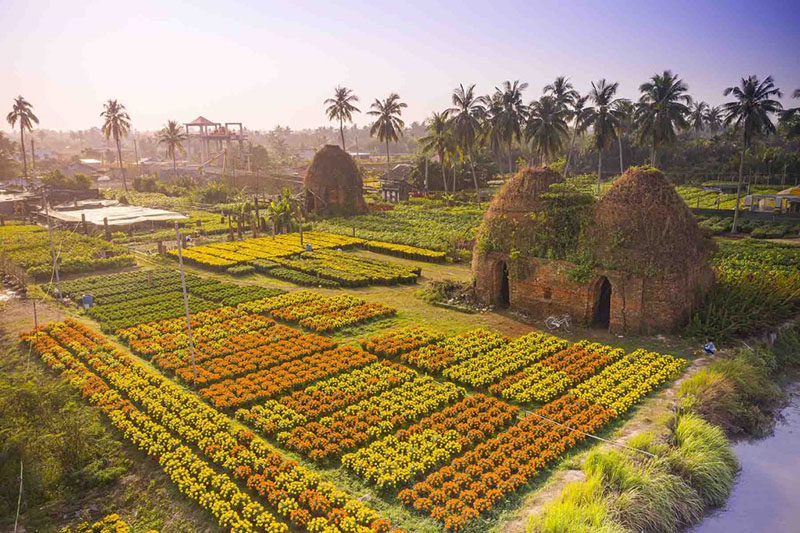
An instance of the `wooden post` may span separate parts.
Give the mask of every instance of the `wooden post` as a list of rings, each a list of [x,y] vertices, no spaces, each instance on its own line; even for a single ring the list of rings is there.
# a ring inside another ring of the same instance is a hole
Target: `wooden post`
[[[108,223],[107,217],[106,216],[103,220],[104,225],[105,237],[106,241],[111,241],[111,235]]]
[[[231,216],[232,215],[228,214],[228,219],[229,235],[229,239],[230,241],[234,241],[234,236],[232,224]]]
[[[255,227],[260,225],[260,216],[259,203],[258,196],[254,197],[255,216],[254,225],[255,223],[254,230],[254,236],[258,236],[257,235]]]
[[[4,226],[5,224],[4,217],[2,216],[0,216],[0,226]]]
[[[176,220],[175,225],[175,230],[178,249],[179,266],[184,303],[186,319],[190,353],[192,365],[193,377],[193,386],[196,385],[197,373],[195,359],[193,339],[190,316],[188,299],[182,254],[182,245],[178,222]]]
[[[164,249],[164,245],[162,241],[157,241],[157,245],[158,253],[162,257],[165,253]]]
[[[241,214],[237,214],[237,233],[239,240],[242,240],[242,218]]]
[[[81,222],[83,230],[84,235],[88,235],[88,227],[87,225],[85,213],[81,213]]]

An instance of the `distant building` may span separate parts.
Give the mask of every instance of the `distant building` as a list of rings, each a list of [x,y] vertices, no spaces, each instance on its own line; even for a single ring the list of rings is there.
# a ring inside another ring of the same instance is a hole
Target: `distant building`
[[[754,194],[746,196],[743,203],[753,212],[788,214],[800,214],[800,187],[792,187],[773,194]]]

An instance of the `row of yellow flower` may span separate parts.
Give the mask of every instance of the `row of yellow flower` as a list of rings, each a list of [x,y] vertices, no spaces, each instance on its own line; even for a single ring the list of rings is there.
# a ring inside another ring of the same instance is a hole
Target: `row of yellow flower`
[[[429,372],[439,372],[457,362],[487,353],[508,343],[508,337],[484,328],[478,328],[439,341],[435,344],[429,345],[400,355],[401,360]]]

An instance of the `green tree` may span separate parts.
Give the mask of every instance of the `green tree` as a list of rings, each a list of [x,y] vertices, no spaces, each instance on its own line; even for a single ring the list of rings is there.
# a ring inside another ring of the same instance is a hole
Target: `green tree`
[[[582,96],[578,95],[573,102],[570,109],[570,114],[572,118],[573,126],[566,160],[564,170],[564,175],[566,178],[572,157],[574,144],[576,137],[584,133],[590,124],[589,119],[590,115],[587,110],[586,104],[590,95]]]
[[[800,138],[800,107],[789,109],[782,113],[780,119],[780,123],[784,130],[788,139]],[[800,98],[800,89],[796,89],[793,93],[793,98]]]
[[[591,125],[593,130],[593,143],[598,152],[597,194],[600,195],[600,186],[602,174],[603,150],[607,149],[617,137],[617,133],[620,123],[617,108],[618,99],[614,98],[618,89],[618,82],[608,84],[605,79],[601,79],[597,83],[593,82],[589,96],[594,104],[586,109],[586,118],[587,124]]]
[[[748,150],[752,142],[759,137],[776,131],[775,125],[772,120],[771,115],[782,112],[782,104],[773,98],[782,96],[780,89],[775,86],[772,76],[768,76],[763,80],[759,80],[757,76],[752,75],[747,78],[742,78],[739,85],[726,88],[723,92],[724,96],[732,95],[735,99],[722,105],[725,118],[725,125],[733,126],[735,131],[742,131],[742,146],[739,167],[736,202],[731,232],[736,234],[742,185],[744,176],[744,161]]]
[[[104,105],[104,110],[100,115],[104,120],[102,131],[103,135],[108,139],[113,138],[117,148],[118,161],[125,191],[128,191],[125,173],[122,160],[121,147],[121,138],[126,137],[130,130],[130,117],[126,111],[125,106],[116,100],[109,99]]]
[[[0,132],[0,180],[10,180],[17,176],[19,171],[19,166],[13,157],[14,152],[16,152],[16,143],[10,140],[4,133]]]
[[[481,123],[486,112],[484,98],[480,96],[476,96],[474,90],[476,85],[472,85],[465,89],[462,83],[453,91],[452,98],[453,107],[444,112],[451,117],[451,124],[454,142],[462,153],[466,155],[469,163],[474,186],[477,195],[479,191],[479,187],[474,164],[474,150],[480,139]]]
[[[12,111],[7,114],[6,119],[13,129],[18,122],[20,129],[20,145],[23,161],[23,173],[26,180],[28,179],[28,171],[24,136],[26,129],[29,133],[33,128],[33,124],[39,124],[39,119],[33,112],[33,106],[21,95],[13,100]]]
[[[641,93],[636,112],[636,122],[639,129],[639,140],[642,145],[651,144],[651,164],[657,167],[658,147],[674,143],[677,137],[676,129],[688,129],[688,123],[686,119],[690,112],[689,105],[692,98],[687,94],[688,86],[675,74],[666,69],[662,74],[653,75],[650,80],[640,85],[639,89]]]
[[[704,117],[704,121],[709,131],[714,135],[722,129],[723,121],[722,109],[721,106],[709,106],[706,111]]]
[[[619,151],[620,174],[624,173],[623,146],[623,140],[626,134],[632,130],[634,122],[635,110],[635,106],[629,99],[618,99],[615,104],[615,109],[618,115],[618,120],[619,124],[617,128],[617,136]]]
[[[576,101],[580,96],[573,86],[569,79],[564,76],[560,76],[555,79],[553,83],[544,86],[543,91],[544,95],[550,95],[555,98],[556,104],[561,107],[569,111],[568,120],[572,118],[570,110]]]
[[[176,150],[184,155],[185,151],[183,144],[188,138],[186,132],[182,129],[177,121],[169,120],[164,128],[159,131],[157,135],[159,145],[165,145],[167,155],[172,158],[173,168],[173,176],[177,179]]]
[[[446,112],[434,112],[427,124],[428,134],[418,140],[420,146],[423,153],[427,155],[432,154],[436,155],[442,168],[442,173],[443,187],[446,194],[448,190],[445,169],[445,155],[449,148],[451,135],[449,122]]]
[[[368,114],[377,117],[370,130],[370,135],[379,139],[379,141],[385,142],[387,159],[387,179],[390,174],[390,165],[389,142],[396,142],[403,135],[403,131],[405,124],[401,118],[402,109],[407,107],[407,104],[401,101],[399,96],[395,93],[391,93],[388,98],[382,101],[377,98],[371,105],[371,109]]]
[[[525,128],[525,137],[530,144],[532,149],[540,158],[543,164],[549,163],[555,155],[563,149],[564,142],[568,135],[567,119],[569,112],[566,106],[559,102],[556,96],[544,95],[538,101],[530,102]]]
[[[705,130],[707,123],[706,119],[709,111],[709,105],[703,101],[692,101],[688,118],[688,124],[693,131],[696,138]]]
[[[328,105],[326,112],[330,121],[339,120],[342,149],[346,151],[344,136],[344,122],[352,123],[352,113],[361,111],[352,103],[359,101],[358,97],[352,93],[351,89],[339,86],[334,89],[334,97],[325,100],[323,104]]]
[[[522,92],[528,87],[528,83],[521,83],[517,80],[513,82],[506,81],[502,84],[502,88],[496,88],[490,108],[493,114],[490,118],[490,125],[493,130],[490,135],[497,140],[505,144],[507,148],[508,164],[509,173],[514,173],[512,158],[512,149],[514,137],[520,142],[522,134],[522,129],[527,113],[527,109],[522,100]]]

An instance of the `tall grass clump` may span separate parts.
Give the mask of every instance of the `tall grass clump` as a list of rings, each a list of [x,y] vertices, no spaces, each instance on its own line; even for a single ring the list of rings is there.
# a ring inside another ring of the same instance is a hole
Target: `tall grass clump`
[[[568,485],[559,499],[551,503],[538,515],[530,519],[527,530],[531,533],[559,533],[592,531],[621,532],[676,533],[701,520],[707,509],[722,504],[730,491],[738,468],[738,463],[723,432],[696,415],[684,413],[671,419],[662,429],[660,439],[649,433],[631,439],[628,444],[653,456],[627,450],[602,450],[589,453],[584,463],[585,480]]]

